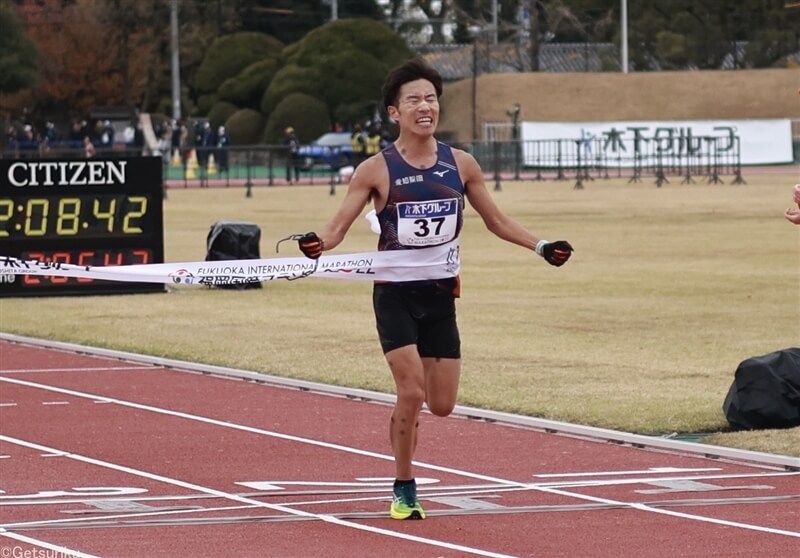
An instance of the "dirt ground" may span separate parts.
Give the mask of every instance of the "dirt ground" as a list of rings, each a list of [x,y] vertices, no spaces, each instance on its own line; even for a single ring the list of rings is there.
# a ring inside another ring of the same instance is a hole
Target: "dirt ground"
[[[789,118],[800,122],[800,68],[759,70],[629,73],[550,73],[486,74],[477,78],[477,99],[474,124],[480,140],[484,122],[511,122],[507,113],[517,101],[521,104],[521,121],[590,122],[597,121],[747,119]],[[473,139],[473,81],[469,79],[446,85],[441,101],[442,109],[439,130],[446,141],[469,141]]]

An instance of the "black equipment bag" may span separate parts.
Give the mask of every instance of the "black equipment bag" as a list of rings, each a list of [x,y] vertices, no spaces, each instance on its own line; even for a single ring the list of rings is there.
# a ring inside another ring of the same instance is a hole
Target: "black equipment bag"
[[[260,229],[256,224],[239,222],[219,221],[212,226],[207,238],[207,252],[206,261],[260,259],[260,250],[259,246],[261,233]],[[242,284],[218,285],[219,288],[236,289],[262,288],[262,284],[257,282]]]
[[[723,410],[730,425],[736,429],[754,429],[787,428],[800,426],[800,348],[790,348],[742,361],[735,372],[735,378],[723,404]]]

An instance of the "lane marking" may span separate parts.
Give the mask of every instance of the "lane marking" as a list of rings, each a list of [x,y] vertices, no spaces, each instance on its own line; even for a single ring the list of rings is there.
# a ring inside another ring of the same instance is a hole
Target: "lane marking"
[[[66,401],[45,401],[41,403],[41,404],[45,406],[68,405],[70,403]]]
[[[780,477],[791,477],[800,476],[800,472],[772,472],[768,473],[737,473],[710,475],[699,475],[672,477],[644,477],[619,479],[554,482],[533,484],[532,486],[537,486],[555,488],[609,487],[614,486],[642,484],[655,484],[661,482],[675,482],[705,480],[720,480]]]
[[[62,367],[52,368],[13,368],[5,370],[0,370],[0,374],[44,374],[48,372],[118,372],[122,370],[158,370],[162,368],[146,364],[127,364],[123,366],[93,366],[73,368],[66,368]],[[93,359],[98,357],[89,357]]]
[[[53,448],[28,441],[0,434],[0,440],[10,443],[40,451],[59,452],[64,453],[67,458],[81,462],[168,484],[238,502],[285,513],[290,515],[321,520],[328,523],[359,530],[462,552],[474,555],[495,558],[516,558],[512,556],[408,534],[343,520],[327,514],[316,514],[277,504],[271,504],[204,486],[101,460],[75,453],[67,453],[63,450]]]
[[[75,518],[37,521],[6,525],[7,528],[30,530],[36,530],[58,528],[88,528],[100,526],[133,527],[146,526],[227,524],[237,522],[283,522],[303,520],[316,520],[311,518],[284,515],[266,516],[251,515],[237,516],[223,515],[207,518],[193,516],[213,512],[224,512],[253,510],[255,506],[243,505],[241,506],[224,506],[209,508],[190,507],[180,508],[173,507],[144,512],[130,512],[118,515],[101,515],[103,511],[69,510],[63,513],[80,513],[86,516]],[[624,509],[624,506],[614,506],[592,503],[585,504],[539,505],[504,507],[489,509],[468,509],[432,510],[428,513],[432,517],[454,517],[470,515],[490,515],[531,513],[584,512],[600,510]],[[350,519],[385,519],[385,512],[353,512],[331,513],[335,517]],[[649,504],[667,507],[684,506],[708,506],[708,501],[701,500],[679,501],[669,500]],[[723,503],[730,504],[761,504],[780,503],[786,499],[762,499],[732,499]],[[294,503],[284,503],[284,505],[307,505],[317,503],[321,504],[386,500],[386,497],[369,499],[337,500],[314,502],[302,501]],[[160,516],[177,515],[184,514],[188,517],[175,519],[161,519]],[[798,498],[792,498],[789,502],[794,502]]]
[[[236,482],[234,483],[258,491],[282,491],[284,486],[309,486],[332,487],[382,487],[389,488],[393,486],[395,478],[376,478],[358,482],[332,481],[254,481]],[[416,482],[419,490],[423,486],[440,483],[439,479],[417,477]]]
[[[563,473],[535,474],[533,476],[539,478],[587,477],[604,476],[616,476],[661,473],[666,473],[707,472],[723,470],[720,468],[687,468],[665,467],[653,467],[645,470],[628,470],[616,471]]]
[[[149,365],[128,365],[124,366],[89,367],[83,368],[65,368],[61,367],[57,368],[18,369],[0,370],[0,375],[9,374],[13,374],[17,375],[24,374],[54,373],[67,372],[88,372],[121,371],[152,370],[156,370],[162,368]]]
[[[52,551],[56,554],[47,553],[48,556],[72,556],[78,558],[100,558],[100,557],[61,546],[56,545],[37,539],[16,533],[10,532],[0,527],[0,536],[9,538],[17,541],[22,542],[47,549]],[[3,556],[17,556],[17,554],[8,554],[3,553]],[[30,553],[31,556],[35,555],[39,557],[40,553]],[[19,556],[27,556],[28,554],[21,554]],[[13,553],[13,549],[10,550]]]
[[[261,429],[187,413],[132,402],[115,398],[101,397],[88,393],[12,378],[0,377],[0,381],[89,399],[106,399],[119,405],[199,422],[306,444],[391,461],[395,460],[392,456],[340,445]],[[422,462],[414,461],[413,464],[418,467],[510,486],[525,487],[546,493],[611,505],[628,507],[637,510],[730,527],[800,538],[800,532],[778,529],[667,510],[649,507],[645,504],[602,498],[548,487],[529,485],[524,483]],[[799,474],[799,473],[780,474],[787,476]],[[252,500],[243,499],[247,504]],[[0,435],[0,440],[7,437]]]
[[[17,403],[15,402],[3,402],[5,403],[0,403],[0,407],[12,407],[17,406]]]
[[[118,496],[140,494],[148,493],[147,489],[135,487],[107,487],[100,486],[96,487],[75,487],[68,491],[59,490],[47,491],[42,491],[32,494],[10,494],[0,495],[0,500],[26,499],[37,499],[58,498],[62,496],[72,497],[81,496],[93,497],[106,496]],[[61,500],[56,500],[56,502],[61,502]]]

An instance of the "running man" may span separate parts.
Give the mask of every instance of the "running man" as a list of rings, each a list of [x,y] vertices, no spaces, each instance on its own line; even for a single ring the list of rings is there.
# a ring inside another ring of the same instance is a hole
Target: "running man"
[[[442,92],[442,77],[419,59],[412,59],[392,70],[382,86],[383,102],[389,116],[400,128],[395,142],[359,165],[351,179],[345,198],[334,217],[316,233],[308,233],[298,241],[301,250],[308,258],[318,258],[324,250],[331,250],[341,243],[352,224],[372,199],[380,226],[379,250],[408,250],[447,243],[458,237],[462,226],[465,197],[480,216],[489,230],[500,238],[533,251],[554,266],[561,266],[571,257],[572,247],[565,241],[548,242],[537,237],[500,211],[486,188],[481,168],[473,156],[436,140],[434,136],[439,117],[439,98]],[[460,338],[456,320],[455,302],[460,290],[459,277],[436,280],[374,284],[373,303],[380,343],[395,383],[397,397],[390,419],[389,436],[397,470],[389,516],[395,519],[425,519],[425,513],[417,497],[412,461],[417,443],[418,418],[424,403],[434,415],[445,417],[451,413],[457,401],[461,363]],[[418,209],[425,201],[440,209],[434,217],[419,216]]]

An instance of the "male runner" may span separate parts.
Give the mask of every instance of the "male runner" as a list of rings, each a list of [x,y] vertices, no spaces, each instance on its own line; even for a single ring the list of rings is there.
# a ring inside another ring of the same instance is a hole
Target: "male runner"
[[[380,226],[379,250],[410,250],[447,243],[457,239],[462,226],[465,197],[483,220],[487,228],[499,238],[534,251],[555,266],[562,266],[571,256],[572,248],[567,241],[548,242],[537,237],[500,211],[487,191],[481,169],[473,156],[436,140],[434,133],[438,124],[442,77],[419,59],[412,59],[392,70],[383,84],[383,102],[390,118],[400,126],[396,141],[358,166],[350,181],[346,195],[337,213],[318,233],[308,233],[298,241],[301,250],[308,258],[318,258],[324,250],[331,250],[341,243],[351,225],[372,199]],[[460,372],[460,339],[456,321],[455,299],[459,294],[459,280],[451,277],[438,280],[374,284],[373,303],[380,343],[395,382],[397,397],[390,421],[389,436],[395,460],[396,472],[390,516],[395,519],[425,519],[425,513],[417,498],[412,462],[417,440],[418,417],[424,402],[433,415],[448,416],[456,404]]]

